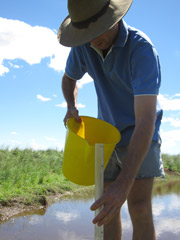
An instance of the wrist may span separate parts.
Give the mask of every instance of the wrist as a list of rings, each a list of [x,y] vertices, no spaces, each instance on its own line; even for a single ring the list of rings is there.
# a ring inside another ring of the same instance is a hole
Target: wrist
[[[120,186],[121,184],[121,187],[126,189],[127,191],[129,188],[129,191],[134,183],[135,179],[135,177],[127,176],[127,174],[120,173],[118,177],[117,176],[116,181]]]
[[[77,110],[78,109],[74,106],[68,106],[67,109],[69,111]]]

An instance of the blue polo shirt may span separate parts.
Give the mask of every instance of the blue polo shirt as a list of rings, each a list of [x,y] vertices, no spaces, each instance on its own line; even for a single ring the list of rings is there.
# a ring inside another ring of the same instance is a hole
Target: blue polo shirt
[[[76,47],[72,47],[66,64],[65,73],[71,78],[77,80],[81,79],[86,72],[91,76],[94,81],[98,102],[98,118],[106,121],[118,128],[121,133],[121,140],[118,146],[128,145],[135,126],[134,103],[134,96],[141,95],[158,95],[161,79],[159,57],[153,45],[148,37],[142,32],[129,26],[122,19],[119,31],[116,41],[109,51],[105,58],[103,58],[102,52],[95,49],[89,43]],[[157,102],[157,117],[153,139],[153,140],[158,141],[159,131],[162,115],[162,111]]]

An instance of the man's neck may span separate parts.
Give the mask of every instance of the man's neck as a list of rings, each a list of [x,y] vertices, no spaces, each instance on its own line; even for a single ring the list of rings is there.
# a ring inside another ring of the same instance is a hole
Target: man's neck
[[[105,58],[109,51],[112,47],[116,41],[116,39],[117,39],[120,26],[120,22],[118,22],[117,25],[116,34],[111,46],[109,48],[102,50],[103,56]]]
[[[109,47],[108,49],[102,50],[103,56],[103,58],[105,58],[110,49]]]

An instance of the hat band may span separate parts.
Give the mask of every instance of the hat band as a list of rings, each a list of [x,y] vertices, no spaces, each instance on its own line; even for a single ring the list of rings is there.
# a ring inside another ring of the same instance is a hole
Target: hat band
[[[76,28],[80,29],[84,28],[88,28],[89,24],[93,22],[96,22],[98,19],[99,18],[103,15],[104,15],[107,10],[110,3],[110,0],[107,0],[106,4],[105,5],[98,13],[87,19],[79,22],[74,22],[71,20],[72,25]]]

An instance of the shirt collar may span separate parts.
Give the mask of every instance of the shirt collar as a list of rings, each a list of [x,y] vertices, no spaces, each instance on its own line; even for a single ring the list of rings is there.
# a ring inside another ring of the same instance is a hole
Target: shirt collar
[[[122,19],[120,23],[119,31],[118,36],[114,45],[114,47],[124,47],[127,41],[129,32],[128,31],[128,26],[124,20]]]

